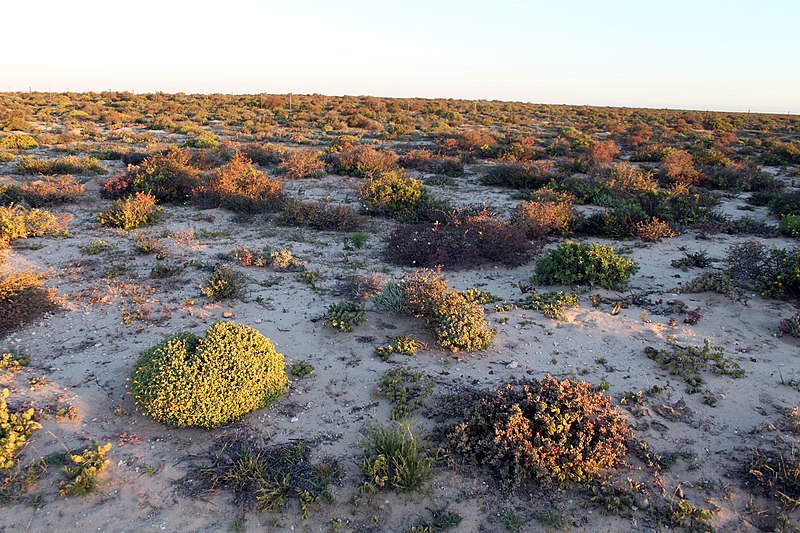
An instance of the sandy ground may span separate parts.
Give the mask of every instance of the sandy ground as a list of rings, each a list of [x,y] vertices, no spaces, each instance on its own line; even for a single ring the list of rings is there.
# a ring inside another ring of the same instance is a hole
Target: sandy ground
[[[110,468],[102,474],[101,490],[88,496],[67,498],[58,496],[59,472],[52,471],[28,491],[41,497],[1,509],[0,531],[228,531],[403,531],[439,508],[459,513],[464,519],[455,531],[504,531],[507,513],[523,518],[520,531],[554,529],[533,518],[539,510],[557,510],[571,531],[658,531],[645,509],[627,508],[617,516],[604,516],[597,507],[582,505],[588,497],[575,488],[525,486],[515,494],[505,494],[489,474],[464,467],[441,465],[426,491],[411,494],[381,493],[355,509],[350,501],[361,479],[355,463],[360,432],[369,420],[388,421],[390,405],[375,395],[376,383],[385,372],[402,364],[426,373],[436,384],[434,395],[414,417],[418,429],[434,428],[436,398],[472,385],[485,389],[525,377],[572,376],[597,384],[606,379],[616,403],[626,393],[664,386],[664,391],[624,410],[638,438],[657,454],[682,457],[662,473],[659,487],[640,460],[631,456],[629,475],[668,495],[680,491],[698,507],[720,507],[708,523],[720,531],[770,530],[776,526],[776,507],[744,485],[739,468],[749,449],[798,443],[785,424],[784,410],[798,405],[798,390],[781,382],[800,379],[800,341],[777,335],[777,322],[793,313],[793,304],[744,295],[737,302],[717,294],[678,294],[675,290],[702,270],[684,272],[669,265],[686,250],[703,250],[720,260],[728,247],[747,237],[690,233],[649,246],[623,243],[641,267],[626,293],[589,289],[561,322],[532,311],[495,312],[489,304],[486,316],[499,333],[488,352],[456,356],[434,349],[384,362],[372,355],[375,347],[395,335],[406,334],[435,345],[421,322],[368,308],[367,322],[352,333],[339,333],[316,320],[337,297],[336,288],[348,274],[376,272],[399,278],[404,270],[387,266],[380,258],[381,238],[394,224],[378,218],[369,222],[367,246],[357,251],[346,246],[343,234],[277,226],[259,219],[239,224],[230,212],[170,206],[157,226],[129,233],[101,228],[93,219],[108,202],[99,198],[96,179],[90,180],[87,200],[62,208],[74,215],[68,238],[41,238],[15,242],[7,266],[52,271],[48,284],[64,297],[65,309],[3,339],[2,348],[31,354],[32,365],[22,372],[1,376],[0,382],[14,387],[13,398],[40,406],[57,397],[77,410],[75,418],[47,418],[23,453],[23,463],[54,452],[85,447],[92,438],[113,443]],[[251,413],[232,426],[212,431],[169,428],[137,413],[127,385],[132,365],[142,351],[178,330],[202,331],[229,311],[235,321],[256,327],[274,342],[290,364],[304,360],[316,368],[310,376],[292,380],[290,392],[270,408]],[[344,473],[334,488],[335,503],[316,505],[305,521],[293,502],[282,515],[237,508],[225,492],[193,497],[186,486],[199,457],[208,457],[219,437],[245,429],[280,443],[302,438],[313,442],[313,457],[337,457]],[[322,274],[315,289],[295,279],[295,274],[240,268],[248,277],[248,296],[242,301],[211,303],[197,289],[209,274],[200,265],[212,265],[238,247],[287,248]],[[719,399],[714,407],[704,404],[702,394],[687,394],[684,381],[663,371],[643,353],[646,346],[664,348],[669,341],[700,346],[706,338],[719,345],[747,372],[740,380],[708,373],[706,386]],[[512,301],[521,295],[517,284],[533,274],[533,262],[517,268],[491,267],[446,273],[454,289],[476,287]],[[470,172],[449,187],[433,187],[435,193],[461,203],[484,201],[501,210],[514,205],[510,191],[479,186]],[[330,175],[322,179],[287,184],[287,191],[301,197],[356,201],[358,180]],[[162,280],[149,279],[157,258],[135,253],[136,233],[161,237],[170,249],[163,262],[180,266],[179,275]],[[626,308],[612,316],[610,304],[592,307],[589,293],[615,298],[644,294],[651,304]],[[702,319],[692,327],[666,304],[674,299],[701,310]],[[767,217],[765,210],[739,211],[743,198],[724,199],[721,209],[733,216]],[[97,238],[113,247],[97,256],[80,251]],[[123,324],[123,313],[141,312],[148,318]],[[27,379],[44,375],[47,383],[30,391]],[[788,239],[770,239],[771,243],[788,246]]]

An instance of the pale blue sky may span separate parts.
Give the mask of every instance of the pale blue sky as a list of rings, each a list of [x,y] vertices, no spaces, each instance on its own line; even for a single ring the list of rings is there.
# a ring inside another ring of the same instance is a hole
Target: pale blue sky
[[[557,103],[800,113],[800,0],[564,0],[538,1],[408,0],[389,2],[359,0],[215,1],[92,0],[10,2],[2,8],[3,45],[0,49],[0,90],[119,90],[181,92],[371,94],[376,96],[475,98]]]

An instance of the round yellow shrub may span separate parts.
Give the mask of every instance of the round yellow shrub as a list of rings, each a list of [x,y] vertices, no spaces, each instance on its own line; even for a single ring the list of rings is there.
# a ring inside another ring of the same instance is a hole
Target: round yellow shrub
[[[138,408],[158,421],[176,426],[199,426],[209,428],[220,426],[235,420],[253,410],[265,407],[286,392],[288,380],[285,372],[283,355],[276,352],[271,341],[254,328],[232,322],[220,322],[211,326],[202,338],[190,333],[180,333],[168,338],[141,355],[132,372],[131,387]]]

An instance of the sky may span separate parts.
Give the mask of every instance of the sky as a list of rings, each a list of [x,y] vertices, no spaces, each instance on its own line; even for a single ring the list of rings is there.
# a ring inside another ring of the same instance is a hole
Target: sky
[[[548,1],[476,0],[291,0],[275,1],[213,0],[134,0],[129,2],[84,0],[40,0],[36,2],[10,2],[2,8],[3,45],[0,49],[0,90],[87,91],[281,93],[507,100],[541,103],[790,113],[800,113],[800,0],[552,0]]]

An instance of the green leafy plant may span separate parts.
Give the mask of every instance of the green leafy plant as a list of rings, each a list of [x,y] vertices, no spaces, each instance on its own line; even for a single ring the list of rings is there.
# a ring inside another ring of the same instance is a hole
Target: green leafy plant
[[[291,370],[291,375],[298,378],[302,378],[307,376],[311,374],[314,370],[313,365],[305,362],[299,362],[292,365]]]
[[[69,458],[74,465],[63,467],[63,471],[69,480],[60,482],[59,493],[63,496],[76,496],[88,494],[96,489],[98,485],[97,477],[99,473],[108,468],[110,461],[105,456],[112,446],[110,442],[103,445],[95,441],[92,446],[77,454],[70,454]]]
[[[701,348],[671,344],[670,349],[658,350],[649,346],[645,348],[645,354],[658,363],[660,367],[671,374],[683,377],[688,385],[688,392],[698,392],[703,381],[702,372],[707,371],[720,375],[727,375],[733,378],[742,378],[746,373],[732,358],[724,356],[724,349],[720,346],[712,346],[707,338]]]
[[[384,361],[388,360],[393,354],[399,354],[412,356],[416,355],[418,350],[423,347],[422,343],[414,339],[404,336],[398,336],[393,339],[391,343],[385,346],[378,346],[375,350],[375,354]]]
[[[423,372],[414,372],[409,368],[403,367],[386,372],[379,382],[377,391],[379,395],[384,396],[392,405],[391,420],[399,420],[407,417],[421,405],[425,398],[429,397],[433,389],[433,382],[428,379]]]
[[[577,292],[564,293],[563,291],[551,291],[543,293],[533,292],[528,294],[526,298],[516,303],[518,308],[539,311],[547,317],[559,320],[564,317],[564,311],[568,308],[574,308],[578,307],[579,295]]]
[[[514,486],[527,478],[582,482],[590,479],[604,469],[612,468],[621,462],[627,451],[627,444],[630,432],[622,415],[612,406],[608,397],[585,382],[577,383],[568,379],[560,381],[548,375],[540,380],[532,380],[478,395],[465,411],[464,421],[456,425],[449,438],[454,449],[483,465],[490,466],[503,479]]]
[[[798,310],[793,316],[787,319],[782,320],[779,324],[778,330],[783,334],[787,334],[793,337],[800,337],[800,310]]]
[[[364,304],[348,301],[344,301],[332,304],[328,308],[325,323],[337,330],[345,332],[352,332],[353,328],[366,322],[366,318],[364,314],[365,309]]]
[[[779,228],[782,233],[793,238],[800,239],[800,214],[786,214],[781,220],[779,224]]]
[[[243,295],[246,284],[246,279],[244,275],[231,267],[224,265],[217,265],[210,276],[205,285],[200,287],[202,294],[215,300],[238,298]]]
[[[408,216],[422,199],[424,193],[420,181],[406,176],[402,170],[393,170],[378,174],[365,180],[360,189],[360,197],[364,210],[368,213],[388,216],[394,218]]]
[[[71,217],[67,215],[57,217],[48,211],[37,209],[30,209],[18,204],[13,204],[8,206],[0,206],[0,248],[7,247],[13,240],[48,235],[66,235],[66,226]]]
[[[288,379],[284,370],[283,355],[276,352],[271,341],[253,328],[231,322],[220,322],[211,326],[202,338],[190,333],[180,333],[169,338],[143,353],[134,367],[131,379],[131,387],[138,408],[158,421],[177,426],[215,427],[226,424],[253,410],[262,408],[273,402],[286,391]]]
[[[537,262],[535,275],[533,279],[536,284],[563,284],[586,283],[599,285],[608,289],[621,289],[627,286],[628,280],[640,268],[633,260],[618,256],[611,246],[587,244],[571,241],[566,241]]]

